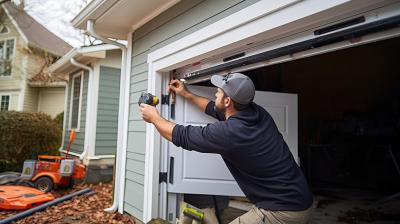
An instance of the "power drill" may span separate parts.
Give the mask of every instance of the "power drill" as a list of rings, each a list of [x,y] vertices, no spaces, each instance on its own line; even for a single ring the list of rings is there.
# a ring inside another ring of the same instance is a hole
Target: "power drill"
[[[150,93],[148,93],[142,92],[140,97],[139,98],[138,103],[140,107],[141,102],[142,103],[143,103],[153,106],[157,106],[159,104],[159,100],[157,96],[155,96]]]

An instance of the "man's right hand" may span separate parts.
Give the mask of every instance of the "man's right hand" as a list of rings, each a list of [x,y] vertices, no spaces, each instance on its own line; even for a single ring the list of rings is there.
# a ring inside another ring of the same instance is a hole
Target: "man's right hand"
[[[196,95],[191,93],[186,87],[183,82],[182,82],[178,80],[172,80],[169,85],[169,91],[175,92],[177,94],[185,98],[189,101],[196,105],[200,110],[200,111],[204,112],[210,100],[206,98],[202,97]]]
[[[172,80],[171,81],[169,84],[169,91],[175,92],[177,94],[186,98],[190,93],[190,91],[185,87],[184,83],[176,79]]]

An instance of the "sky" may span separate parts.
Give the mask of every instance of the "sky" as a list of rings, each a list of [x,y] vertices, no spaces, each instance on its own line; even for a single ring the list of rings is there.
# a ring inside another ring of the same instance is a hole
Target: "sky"
[[[83,45],[83,36],[80,31],[73,28],[70,22],[87,4],[91,0],[25,0],[25,10],[41,24],[74,47],[78,47]],[[19,3],[19,0],[15,0],[15,2]]]

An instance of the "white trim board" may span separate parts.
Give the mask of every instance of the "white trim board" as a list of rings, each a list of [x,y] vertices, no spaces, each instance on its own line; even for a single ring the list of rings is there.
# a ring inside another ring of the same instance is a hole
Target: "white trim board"
[[[79,158],[79,157],[81,154],[75,152],[69,151],[68,154],[75,156]],[[58,151],[66,154],[68,152],[65,150],[61,149]]]
[[[66,126],[67,118],[66,114],[67,112],[68,101],[69,91],[69,87],[68,89],[69,81],[65,87],[64,105],[64,110],[63,123],[62,138],[61,147],[60,145],[59,151],[63,150],[64,146],[65,136],[67,128]]]
[[[103,34],[113,38],[121,39],[129,36],[129,33],[136,30],[148,22],[173,6],[182,0],[176,0],[152,1],[159,3],[149,8],[150,4],[146,7],[142,8],[138,7],[133,13],[138,14],[136,15],[143,14],[137,18],[133,21],[129,18],[125,18],[121,23],[130,23],[128,27],[114,28],[112,31],[108,28],[113,25],[107,24],[102,24],[107,20],[116,16],[113,15],[120,13],[115,8],[119,8],[121,3],[125,7],[134,7],[143,2],[136,0],[93,0],[77,15],[73,18],[71,22],[74,27],[81,29],[85,29],[88,20],[95,20],[98,25],[98,30]]]
[[[131,32],[135,31],[142,26],[168,9],[176,4],[182,0],[173,0],[171,1],[167,2],[156,9],[155,9],[149,14],[131,26]]]
[[[146,123],[146,142],[145,165],[144,192],[144,197],[143,220],[145,223],[149,221],[154,217],[157,217],[158,213],[158,205],[159,185],[158,187],[160,164],[160,150],[159,150],[161,143],[161,137],[152,124]],[[149,62],[149,70],[148,91],[156,95],[161,95],[162,73],[155,70],[153,65]]]
[[[92,156],[86,157],[86,159],[91,160],[107,159],[111,158],[115,158],[115,155],[98,155],[96,156]]]
[[[90,160],[95,160],[104,159],[115,158],[115,155],[100,155],[96,156],[87,156],[83,159]],[[78,153],[70,151],[68,153],[75,156],[79,158],[81,154],[82,153]],[[59,151],[66,154],[67,152],[66,150],[60,149]]]
[[[161,94],[162,73],[166,72],[197,61],[244,45],[256,41],[263,40],[267,34],[269,38],[276,38],[280,35],[291,35],[296,32],[300,32],[312,25],[316,27],[324,23],[332,22],[333,19],[337,19],[341,15],[348,14],[354,11],[373,6],[381,1],[368,0],[360,1],[335,0],[329,1],[307,0],[302,1],[294,0],[276,1],[262,0],[212,24],[182,38],[149,54],[147,62],[149,63],[148,91],[157,95]],[[159,186],[158,177],[160,161],[160,153],[161,137],[152,124],[146,124],[146,131],[145,177],[144,187],[145,193],[144,198],[143,221],[147,222],[153,218],[158,216],[158,204]],[[335,8],[350,2],[352,7],[343,12]],[[310,18],[318,17],[309,24],[303,24],[302,22],[305,17]],[[275,31],[284,26],[286,30]]]
[[[214,38],[230,30],[232,30],[252,21],[256,20],[261,17],[267,15],[284,8],[302,0],[293,0],[271,1],[265,1],[265,0],[256,3],[237,12],[214,23],[199,30],[180,39],[149,54],[148,59],[150,61],[156,61],[156,59],[160,59],[193,46],[200,43],[205,40]],[[237,38],[243,39],[245,34],[242,35]]]
[[[85,129],[85,132],[88,132],[88,149],[87,154],[90,158],[91,157],[95,156],[96,141],[97,121],[98,110],[97,112],[98,105],[98,101],[100,72],[100,66],[98,63],[94,63],[92,67],[93,72],[92,77],[89,77],[89,79],[92,78],[92,83],[88,87],[88,96],[92,97],[91,98],[90,101],[93,101],[87,106],[92,108],[89,108],[91,109],[86,111],[90,112],[86,114],[86,119],[88,119],[88,128]],[[89,94],[89,90],[90,92],[92,94]]]
[[[109,44],[100,44],[98,45],[90,46],[75,48],[72,49],[68,52],[61,58],[51,65],[48,69],[51,72],[59,72],[59,70],[63,68],[64,65],[70,64],[70,59],[79,56],[84,56],[88,58],[94,58],[89,56],[85,56],[85,54],[93,53],[95,52],[112,50],[119,49],[119,48],[113,45]]]
[[[97,19],[96,15],[92,15],[92,12],[98,11],[99,9],[100,13],[98,14],[102,14],[107,12],[118,0],[93,0],[85,7],[81,10],[79,14],[78,14],[71,20],[71,24],[75,27],[77,28],[81,28],[82,27],[78,27],[84,23],[84,21],[94,17]]]
[[[279,57],[270,59],[252,64],[229,69],[230,73],[246,71],[279,63],[283,63],[288,61],[295,60],[329,52],[374,42],[396,37],[399,36],[399,28],[393,28],[391,29],[372,33],[367,35],[363,35],[362,38],[346,40],[332,44]],[[202,60],[199,65],[188,65],[178,69],[177,68],[178,78],[185,78],[185,74],[195,73],[204,69],[213,67],[224,64],[223,58],[243,52],[245,52],[246,57],[269,51],[292,44],[298,43],[315,38],[314,33],[315,29],[311,29],[272,41],[265,43],[255,43],[250,46],[233,50],[211,58]],[[365,22],[337,30],[333,31],[336,32],[345,29],[374,22],[396,16],[400,14],[400,1],[399,3],[393,4],[366,12],[361,14],[365,18]],[[209,75],[187,80],[187,84],[209,80],[211,75]],[[350,17],[337,22],[342,22],[352,18],[360,17],[360,13]],[[214,73],[212,74],[222,75],[226,74],[228,70]]]
[[[167,68],[174,64],[175,61],[184,62],[190,58],[189,55],[198,56],[241,41],[245,39],[273,29],[316,13],[347,2],[349,0],[339,0],[327,1],[321,4],[321,1],[313,0],[304,1],[298,0],[288,0],[276,1],[262,0],[214,23],[182,38],[149,54],[148,58],[148,62],[157,62],[157,67],[163,68]],[[175,59],[172,61],[165,61],[166,57]],[[199,50],[194,53],[193,50]]]
[[[20,95],[18,101],[18,109],[16,110],[20,111],[23,111],[25,102],[25,94],[27,86],[25,77],[21,82],[20,85],[20,90],[21,88]]]
[[[18,24],[15,20],[11,14],[7,9],[5,6],[2,6],[3,9],[6,13],[8,17],[11,21],[13,25],[14,25],[18,32],[21,36],[24,41],[28,44],[29,42],[26,36],[22,31],[18,25]]]
[[[376,0],[345,0],[323,1],[312,0],[294,1],[281,1],[279,5],[276,1],[262,0],[225,18],[184,37],[179,40],[152,52],[148,55],[148,62],[156,63],[156,69],[161,68],[165,71],[171,70],[188,64],[197,62],[203,58],[207,58],[224,52],[228,49],[231,49],[262,40],[269,39],[273,40],[280,36],[291,34],[298,32],[310,27],[314,27],[320,24],[326,24],[326,20],[332,22],[338,19],[338,15],[345,15],[357,10],[361,10],[394,1]],[[310,18],[315,17],[315,19],[303,22],[306,17]],[[270,9],[264,13],[261,9]],[[340,10],[332,10],[336,7],[340,8]],[[178,64],[174,62],[181,62]]]
[[[15,94],[19,94],[19,91],[10,91],[6,90],[8,91],[0,91],[0,95],[7,95],[12,94],[10,95]]]

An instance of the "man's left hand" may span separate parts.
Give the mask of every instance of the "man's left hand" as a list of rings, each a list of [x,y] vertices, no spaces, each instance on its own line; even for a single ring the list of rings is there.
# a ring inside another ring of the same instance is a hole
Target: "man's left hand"
[[[160,119],[160,115],[156,107],[148,105],[149,104],[141,103],[140,106],[140,110],[143,120],[149,123],[154,123],[159,117]]]

